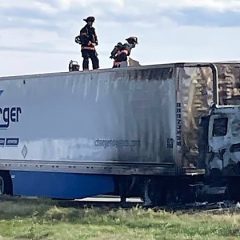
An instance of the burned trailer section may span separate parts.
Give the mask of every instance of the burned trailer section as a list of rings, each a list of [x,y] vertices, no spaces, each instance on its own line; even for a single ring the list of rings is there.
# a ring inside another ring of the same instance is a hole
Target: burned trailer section
[[[216,65],[218,72],[218,83],[219,101],[219,105],[240,105],[240,93],[239,89],[240,85],[240,63],[217,63],[214,65]]]
[[[153,174],[174,174],[175,169],[174,154],[174,145],[168,146],[169,139],[175,140],[175,128],[171,128],[175,125],[175,82],[171,75],[172,68],[168,68],[168,74],[162,78],[162,69],[149,68],[151,69],[136,69],[125,71],[117,71],[111,73],[111,78],[108,83],[107,92],[101,74],[97,76],[98,92],[97,101],[95,104],[102,108],[101,112],[102,116],[98,116],[99,125],[98,134],[96,134],[95,147],[103,156],[102,161],[108,162],[115,166],[125,166],[124,174],[128,174],[126,167],[130,165],[129,170],[132,174],[135,165],[136,169],[136,174],[148,174],[152,171]],[[168,103],[171,107],[167,108]],[[163,71],[166,71],[164,67]]]
[[[181,113],[177,115],[177,119],[179,124],[181,121],[181,127],[177,126],[181,129],[181,142],[179,142],[177,151],[179,151],[180,155],[180,165],[184,172],[194,173],[201,172],[205,169],[200,166],[204,166],[203,161],[200,156],[199,149],[203,146],[199,146],[203,143],[200,140],[200,134],[205,134],[201,131],[205,130],[203,121],[201,126],[201,119],[206,116],[208,116],[210,110],[215,101],[216,95],[214,88],[215,88],[216,83],[216,74],[214,73],[211,65],[193,65],[189,65],[185,64],[177,69],[177,111]]]
[[[122,175],[115,176],[117,191],[123,202],[126,197],[133,196],[139,196],[143,198],[145,203],[149,205],[154,204],[159,204],[163,202],[165,180],[169,177],[176,175],[177,168],[175,160],[176,138],[176,91],[174,73],[175,69],[172,66],[155,69],[136,69],[128,72],[130,90],[124,98],[128,100],[123,110],[129,110],[125,116],[125,127],[128,134],[132,133],[136,140],[138,145],[137,157],[129,159],[130,153],[123,152],[128,148],[118,148],[119,160],[116,162],[120,165],[125,164],[125,167],[131,169],[130,175],[128,170],[122,171]],[[116,74],[122,74],[121,72]],[[136,171],[132,171],[136,168]]]
[[[161,174],[153,175],[145,175],[144,182],[140,184],[144,187],[144,198],[146,202],[159,205],[169,202],[180,201],[184,202],[194,200],[196,197],[197,185],[203,185],[204,177],[206,173],[206,159],[208,156],[208,136],[209,112],[218,98],[217,85],[217,70],[215,66],[211,64],[176,64],[174,70],[175,86],[175,127],[172,123],[172,128],[176,128],[174,139],[167,139],[167,148],[174,148],[174,154],[175,172],[174,176]]]
[[[227,107],[213,107],[222,102],[235,101],[237,97],[237,68],[229,63],[225,68],[222,64],[200,63],[176,63],[158,65],[88,71],[21,76],[0,78],[1,123],[5,128],[0,139],[0,173],[5,172],[0,176],[8,176],[7,181],[1,181],[0,185],[11,180],[11,192],[15,195],[40,196],[62,198],[80,198],[102,194],[119,194],[123,200],[129,196],[139,196],[149,205],[160,205],[169,202],[185,202],[195,199],[206,178],[217,172],[219,176],[234,177],[238,176],[239,154],[239,110],[237,106]],[[226,86],[233,91],[231,96],[227,90],[223,95],[223,84],[218,82],[218,76],[226,82],[231,81],[236,83]],[[230,70],[234,73],[230,79]]]

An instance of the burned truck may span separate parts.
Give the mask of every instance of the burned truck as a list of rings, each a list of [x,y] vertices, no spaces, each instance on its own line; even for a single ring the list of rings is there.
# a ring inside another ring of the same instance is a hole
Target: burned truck
[[[175,63],[167,64],[87,71],[4,77],[0,77],[0,127],[1,131],[0,144],[0,192],[15,195],[73,199],[104,194],[118,194],[123,198],[129,196],[139,196],[147,203],[160,205],[168,201],[182,201],[193,195],[190,186],[211,185],[210,179],[217,179],[217,183],[224,185],[235,199],[240,196],[235,186],[240,174],[239,165],[239,136],[240,116],[238,107],[240,78],[239,63]]]

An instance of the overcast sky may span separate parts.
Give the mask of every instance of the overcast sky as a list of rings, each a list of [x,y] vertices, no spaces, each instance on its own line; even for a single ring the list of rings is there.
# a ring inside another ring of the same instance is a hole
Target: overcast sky
[[[71,59],[81,62],[80,46],[75,43],[74,39],[84,25],[83,18],[92,15],[96,18],[95,26],[99,41],[98,51],[101,69],[113,66],[109,56],[114,45],[120,41],[124,41],[126,37],[137,36],[140,42],[132,52],[132,57],[142,64],[152,64],[185,61],[221,61],[240,60],[240,0],[118,0],[7,0],[0,0],[0,76],[66,71],[68,70],[68,64]]]

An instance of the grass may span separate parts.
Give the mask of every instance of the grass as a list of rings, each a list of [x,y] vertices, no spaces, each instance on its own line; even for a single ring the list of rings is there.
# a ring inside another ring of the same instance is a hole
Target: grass
[[[114,239],[118,240],[145,239],[215,239],[219,240],[226,239],[240,239],[240,214],[235,213],[215,214],[198,213],[186,214],[178,212],[174,213],[151,209],[143,209],[139,207],[134,207],[130,209],[126,209],[106,207],[96,208],[98,207],[86,207],[69,204],[62,204],[58,201],[33,199],[5,198],[0,198],[0,240],[7,239],[61,239],[66,240],[77,239],[106,240]]]

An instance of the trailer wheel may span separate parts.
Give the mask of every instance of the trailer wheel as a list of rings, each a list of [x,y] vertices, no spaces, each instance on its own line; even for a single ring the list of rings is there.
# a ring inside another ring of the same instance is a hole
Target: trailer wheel
[[[5,190],[4,185],[4,181],[2,176],[0,176],[0,195],[3,195],[4,193],[4,188]]]
[[[166,204],[166,188],[164,185],[164,180],[161,178],[147,178],[149,179],[145,179],[144,186],[144,191],[143,198],[144,206],[162,206]]]
[[[12,183],[11,178],[9,173],[4,171],[0,171],[0,196],[4,194],[12,195]]]

